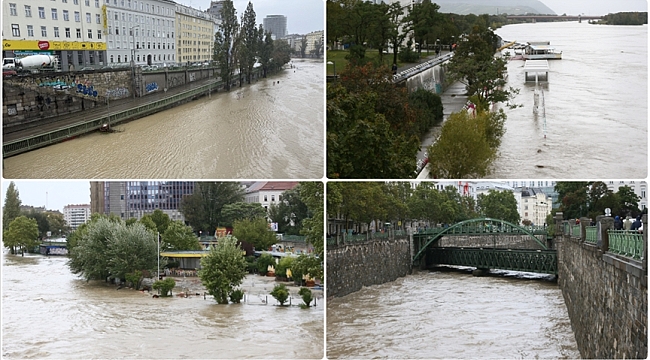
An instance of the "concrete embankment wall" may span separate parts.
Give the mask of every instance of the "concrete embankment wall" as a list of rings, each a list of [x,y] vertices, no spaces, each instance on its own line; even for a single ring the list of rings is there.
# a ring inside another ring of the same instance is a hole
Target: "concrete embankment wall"
[[[326,288],[328,297],[340,297],[359,290],[365,286],[376,285],[392,281],[411,273],[411,257],[410,242],[408,238],[391,240],[372,240],[364,243],[341,245],[327,250],[327,260]]]
[[[423,71],[410,77],[406,81],[406,86],[409,93],[420,89],[424,89],[439,94],[443,92],[446,88],[445,79],[445,72],[442,65],[437,65],[429,69]]]
[[[595,245],[583,242],[579,238],[566,236],[558,237],[558,282],[563,294],[580,353],[583,358],[647,358],[647,311],[648,307],[647,288],[647,272],[643,270],[642,262],[617,256],[609,253],[604,253]]]

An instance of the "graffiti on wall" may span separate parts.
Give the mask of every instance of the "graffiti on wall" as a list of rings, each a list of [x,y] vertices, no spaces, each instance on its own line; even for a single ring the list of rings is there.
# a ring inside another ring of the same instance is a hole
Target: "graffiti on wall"
[[[196,80],[196,75],[193,71],[192,73],[189,73],[189,81],[191,82]]]
[[[106,91],[106,97],[111,98],[115,99],[125,97],[129,95],[129,91],[127,88],[121,87],[117,87],[119,88],[110,89]]]
[[[153,83],[146,84],[145,88],[147,93],[153,92],[158,90],[158,86],[156,82],[151,82]]]

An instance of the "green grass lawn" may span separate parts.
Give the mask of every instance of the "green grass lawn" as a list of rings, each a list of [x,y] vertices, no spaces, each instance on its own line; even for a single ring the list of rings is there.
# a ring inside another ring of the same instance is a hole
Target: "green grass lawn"
[[[336,72],[338,73],[346,67],[349,61],[344,57],[350,52],[346,50],[331,50],[326,52],[326,62],[334,62],[336,67]],[[379,55],[378,50],[366,50],[365,57],[374,61],[378,61]],[[390,67],[392,65],[393,57],[393,53],[383,53],[383,62],[386,66]],[[334,65],[327,64],[327,75],[334,75]],[[399,59],[397,65],[401,66]]]

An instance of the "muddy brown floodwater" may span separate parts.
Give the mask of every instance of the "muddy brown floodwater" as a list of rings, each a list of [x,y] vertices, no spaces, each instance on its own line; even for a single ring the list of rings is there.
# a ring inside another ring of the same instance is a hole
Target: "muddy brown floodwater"
[[[302,309],[297,306],[282,307],[261,303],[262,294],[273,289],[267,281],[251,276],[246,280],[260,290],[249,292],[252,302],[245,304],[218,305],[215,301],[198,296],[190,298],[170,298],[152,299],[150,295],[129,289],[116,290],[115,286],[99,281],[86,282],[70,272],[66,264],[67,258],[35,255],[18,256],[3,254],[2,279],[2,358],[59,358],[152,358],[165,359],[192,358],[323,358],[324,321],[323,302],[320,298],[316,307]]]
[[[96,133],[5,159],[3,174],[5,178],[17,179],[24,178],[193,178],[283,178],[322,178],[324,171],[324,66],[322,61],[293,59],[294,69],[288,68],[279,73],[225,93],[220,92],[177,107],[118,126],[119,132],[110,134]]]
[[[464,359],[491,358],[507,359],[562,358],[580,358],[560,288],[545,275],[497,271],[498,276],[474,277],[469,270],[422,272],[407,276],[386,284],[364,288],[357,292],[328,301],[327,314],[327,358],[460,358]]]

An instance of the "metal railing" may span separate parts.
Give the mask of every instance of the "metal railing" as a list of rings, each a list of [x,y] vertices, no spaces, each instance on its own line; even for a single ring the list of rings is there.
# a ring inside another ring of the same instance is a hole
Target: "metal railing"
[[[597,230],[597,226],[587,226],[585,227],[586,231],[586,237],[585,242],[596,244],[598,240]]]
[[[634,231],[618,230],[608,230],[609,242],[609,251],[616,254],[640,260],[643,253],[643,235]]]
[[[127,110],[107,114],[91,120],[79,122],[44,134],[32,136],[8,142],[3,145],[3,157],[5,158],[55,143],[96,130],[103,124],[115,124],[128,119],[154,113],[170,105],[212,90],[217,89],[222,85],[221,81],[217,81],[165,98]]]
[[[305,236],[293,235],[283,235],[282,237],[282,241],[291,242],[299,242],[304,243],[306,242],[306,238]]]
[[[571,236],[576,237],[581,237],[581,230],[580,225],[572,225],[571,228]]]

